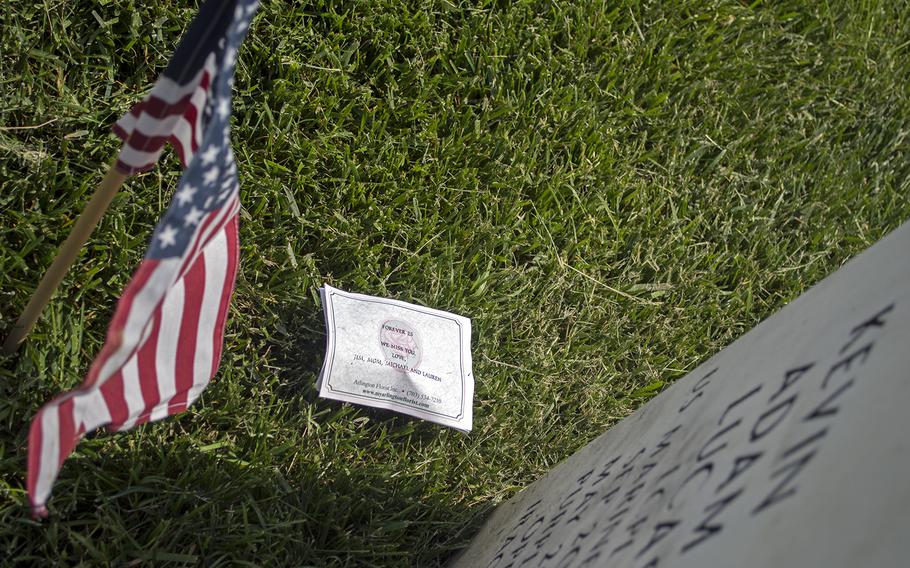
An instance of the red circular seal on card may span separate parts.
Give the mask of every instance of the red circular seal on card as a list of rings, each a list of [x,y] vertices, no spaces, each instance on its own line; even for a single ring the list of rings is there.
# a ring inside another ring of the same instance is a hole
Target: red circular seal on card
[[[394,367],[406,370],[418,367],[421,359],[421,351],[419,335],[412,325],[399,319],[392,319],[386,321],[380,326],[379,336],[380,342],[385,359]]]

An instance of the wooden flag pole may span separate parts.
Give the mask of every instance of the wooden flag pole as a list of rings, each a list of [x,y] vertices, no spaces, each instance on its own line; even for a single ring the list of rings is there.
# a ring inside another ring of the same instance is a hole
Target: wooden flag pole
[[[30,332],[44,308],[48,303],[68,270],[79,255],[80,250],[95,228],[127,176],[119,171],[116,167],[111,167],[80,216],[70,234],[60,248],[55,259],[43,277],[36,290],[3,345],[3,352],[10,355],[17,350],[18,346]]]

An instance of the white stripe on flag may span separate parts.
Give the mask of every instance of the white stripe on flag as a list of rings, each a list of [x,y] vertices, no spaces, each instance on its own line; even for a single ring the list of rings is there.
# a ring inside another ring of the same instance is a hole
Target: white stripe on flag
[[[87,433],[96,429],[111,422],[111,418],[107,404],[100,390],[97,386],[93,386],[86,391],[73,397],[73,412],[76,431],[78,432],[81,425]]]
[[[218,314],[224,290],[229,252],[225,227],[222,227],[203,250],[205,269],[205,284],[198,324],[194,362],[193,383],[187,399],[187,405],[191,404],[206,387],[210,379]]]
[[[185,117],[181,116],[174,128],[173,135],[176,140],[175,147],[182,161],[188,166],[194,154],[192,143],[193,135],[193,127]]]
[[[138,353],[133,355],[121,370],[123,379],[123,387],[124,397],[128,411],[128,416],[119,430],[126,430],[132,428],[135,424],[137,418],[144,411],[144,401],[139,379],[138,362]]]
[[[158,337],[155,366],[159,396],[159,402],[151,412],[150,421],[156,421],[168,416],[168,404],[176,392],[176,361],[177,347],[179,343],[180,325],[183,318],[184,296],[184,280],[180,279],[174,285],[165,298],[162,306],[161,317],[161,323]]]
[[[59,402],[46,405],[41,414],[41,427],[42,431],[39,469],[34,494],[32,498],[33,502],[40,503],[46,502],[57,474],[59,465],[60,442],[59,421]]]
[[[174,114],[168,115],[162,118],[156,118],[149,115],[143,111],[138,118],[134,118],[134,123],[132,129],[128,133],[138,132],[147,137],[167,137],[174,131],[183,115],[181,114]],[[129,154],[128,156],[134,155],[141,158],[146,155],[150,155],[153,153],[143,153],[141,149],[130,146],[136,154]],[[133,117],[132,113],[128,116]]]
[[[195,143],[197,147],[202,146],[203,136],[203,123],[202,123],[204,112],[208,99],[209,91],[201,88],[196,89],[191,100],[190,104],[194,106],[197,110],[196,115],[195,124],[189,125],[190,131],[194,138]],[[192,147],[189,147],[189,153],[185,160],[186,165],[190,163],[193,152]]]
[[[116,125],[123,129],[128,133],[132,132],[133,129],[135,129],[137,121],[137,117],[131,113],[127,113],[116,122]]]
[[[125,164],[135,168],[142,167],[155,162],[159,159],[163,152],[164,148],[163,146],[154,151],[148,152],[135,149],[128,142],[123,146],[117,158]]]

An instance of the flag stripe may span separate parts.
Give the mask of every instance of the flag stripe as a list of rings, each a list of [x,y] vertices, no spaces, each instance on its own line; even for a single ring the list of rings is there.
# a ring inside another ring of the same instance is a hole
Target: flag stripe
[[[129,409],[126,397],[123,372],[126,367],[118,371],[102,385],[99,389],[104,400],[103,402],[108,410],[111,424],[122,424],[128,417],[129,413]]]
[[[60,443],[62,434],[59,425],[58,412],[59,402],[53,401],[40,412],[40,421],[37,417],[34,422],[41,424],[41,431],[44,433],[40,447],[40,461],[34,490],[28,492],[41,504],[49,495],[53,481],[59,468]]]
[[[30,427],[28,443],[29,447],[27,482],[28,491],[33,507],[37,504],[43,504],[49,494],[49,484],[46,486],[39,484],[42,463],[46,463],[46,454],[51,450],[47,448],[52,442],[44,438],[44,416],[50,410],[50,405],[45,405],[36,415],[33,419]],[[45,512],[43,506],[34,513],[39,514]]]
[[[180,117],[173,129],[173,133],[168,140],[174,148],[182,164],[187,165],[191,160],[196,148],[193,143],[194,136],[192,130],[192,126],[185,115]]]
[[[170,403],[170,407],[177,411],[183,411],[186,407],[186,394],[194,383],[195,359],[206,284],[209,276],[206,272],[205,258],[213,243],[210,243],[184,277],[184,283],[186,294],[179,326],[179,342],[176,349],[175,358],[175,393]]]
[[[173,326],[173,322],[180,322],[183,314],[184,300],[184,281],[179,279],[169,291],[162,305],[161,312],[161,321],[170,324],[162,326],[159,332],[157,348],[155,354],[155,370],[157,379],[158,397],[159,402],[151,412],[150,421],[155,421],[167,416],[167,407],[172,397],[176,392],[176,350],[180,339],[179,335],[180,329]]]
[[[62,465],[74,445],[73,441],[76,435],[77,429],[75,422],[73,396],[69,396],[64,398],[57,407],[58,421],[58,426],[60,434],[57,459],[58,459],[57,468]]]
[[[80,437],[87,430],[94,430],[112,421],[111,410],[106,403],[104,395],[100,387],[77,391],[71,400],[73,405],[72,414],[77,431],[76,438]],[[72,449],[71,447],[66,453],[68,454]]]
[[[237,234],[237,220],[235,215],[212,242],[213,246],[218,246],[221,250],[213,248],[211,256],[207,248],[206,255],[207,267],[211,265],[210,278],[206,281],[212,283],[212,288],[207,288],[204,311],[207,317],[212,319],[210,333],[201,332],[197,344],[201,346],[195,365],[195,381],[187,396],[187,405],[191,404],[198,398],[218,369],[220,359],[228,306],[232,295],[237,272],[239,252]],[[205,345],[204,341],[208,342],[209,348],[206,353],[203,349]]]
[[[163,147],[153,152],[140,152],[131,148],[128,146],[124,146],[116,162],[116,166],[119,171],[125,174],[130,175],[151,169],[160,157],[163,152]]]
[[[154,315],[152,332],[137,355],[137,364],[141,378],[140,382],[143,405],[142,412],[135,422],[142,423],[148,420],[148,415],[153,407],[160,401],[157,379],[156,360],[157,347],[159,339],[159,333],[162,323],[160,308]]]
[[[203,143],[204,131],[204,120],[205,114],[204,110],[210,99],[209,78],[205,76],[204,81],[206,85],[201,94],[204,98],[202,103],[194,105],[192,114],[193,114],[192,120],[187,112],[187,117],[191,125],[194,143],[193,152],[195,153]],[[183,163],[188,164],[189,160]]]
[[[122,377],[124,397],[128,410],[126,419],[119,424],[115,424],[118,429],[129,429],[135,424],[135,420],[145,409],[144,399],[140,380],[139,369],[139,359],[138,354],[132,357],[124,366],[122,372]]]
[[[223,337],[230,300],[235,286],[239,263],[239,244],[238,217],[236,213],[229,222],[226,228],[227,252],[227,267],[225,273],[225,280],[220,304],[218,308],[218,317],[215,329],[216,334],[213,339],[214,353],[210,375],[214,375],[217,371],[222,352]]]

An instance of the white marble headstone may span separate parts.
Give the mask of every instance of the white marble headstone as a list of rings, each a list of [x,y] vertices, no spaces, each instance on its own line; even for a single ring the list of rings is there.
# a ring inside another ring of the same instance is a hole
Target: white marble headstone
[[[454,567],[584,566],[621,567],[910,567],[910,222],[856,258],[696,369],[496,510],[473,542],[453,563]]]

